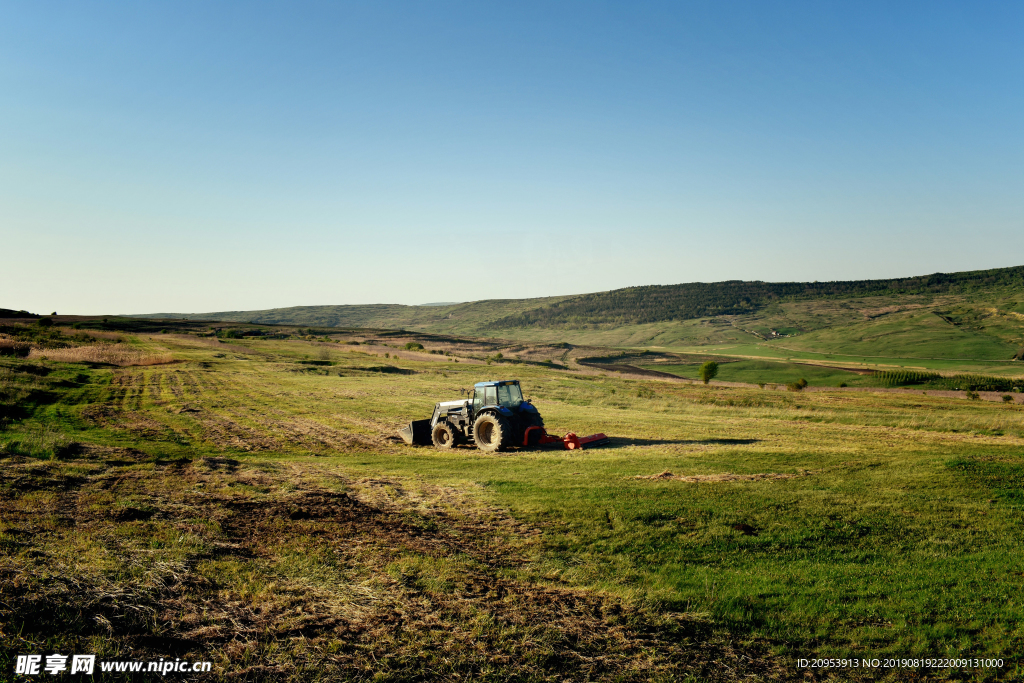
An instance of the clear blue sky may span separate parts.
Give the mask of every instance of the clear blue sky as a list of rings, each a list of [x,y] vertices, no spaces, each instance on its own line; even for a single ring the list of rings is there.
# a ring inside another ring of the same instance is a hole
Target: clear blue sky
[[[1024,264],[1024,3],[932,2],[587,2],[570,3],[323,2],[2,3],[0,21],[0,307],[69,313],[236,310],[310,304],[415,303],[576,293],[635,285],[735,279],[822,280],[903,276]]]

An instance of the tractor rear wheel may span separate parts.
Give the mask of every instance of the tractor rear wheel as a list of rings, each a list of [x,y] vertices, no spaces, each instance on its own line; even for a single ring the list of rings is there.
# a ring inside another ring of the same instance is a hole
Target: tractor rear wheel
[[[542,416],[538,413],[531,412],[527,413],[521,413],[522,429],[524,434],[530,441],[524,445],[532,447],[537,446],[544,433],[544,422]],[[530,430],[531,427],[538,427],[539,429]]]
[[[474,424],[474,440],[479,449],[486,452],[491,452],[505,450],[510,444],[512,436],[512,431],[508,423],[502,416],[492,413],[485,413],[477,418]]]
[[[524,429],[531,426],[544,427],[544,421],[542,417],[539,413],[531,412],[529,413],[521,413],[523,416]]]
[[[434,446],[440,449],[451,449],[457,444],[456,431],[452,425],[447,421],[439,421],[434,427],[432,431],[432,442]]]

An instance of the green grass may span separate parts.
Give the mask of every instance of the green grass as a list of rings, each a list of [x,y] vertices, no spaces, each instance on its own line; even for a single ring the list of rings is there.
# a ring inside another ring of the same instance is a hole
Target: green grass
[[[754,344],[720,344],[704,346],[687,346],[667,347],[661,350],[684,354],[711,354],[742,359],[777,361],[810,361],[814,363],[846,366],[867,369],[894,369],[899,368],[947,372],[959,372],[1019,377],[1024,376],[1024,365],[1020,361],[996,360],[932,359],[927,358],[899,357],[866,354],[858,355],[797,350],[786,347],[781,342]]]
[[[880,387],[881,385],[870,376],[840,369],[804,364],[754,360],[720,363],[716,380],[757,384],[789,384],[803,378],[812,386],[837,387],[843,384],[847,386]],[[659,364],[647,367],[697,381],[699,366]]]
[[[180,363],[136,368],[107,368],[5,359],[0,362],[0,405],[6,406],[0,536],[4,599],[0,619],[4,650],[155,652],[138,634],[182,639],[186,651],[215,661],[222,674],[251,670],[251,678],[476,678],[541,680],[578,674],[584,660],[593,680],[671,680],[693,671],[699,680],[729,680],[727,670],[698,664],[706,650],[721,662],[743,652],[761,667],[750,675],[798,680],[793,658],[812,656],[999,656],[1009,662],[1000,675],[1012,679],[1024,644],[1024,560],[1019,535],[1024,519],[1024,410],[1021,406],[904,394],[824,391],[805,394],[589,376],[535,366],[480,366],[468,362],[395,360],[335,344],[327,367],[304,364],[324,347],[304,341],[220,341],[148,334],[135,342],[153,352],[171,351]],[[611,446],[582,452],[538,451],[489,456],[470,449],[408,448],[389,439],[401,423],[429,415],[434,402],[497,375],[518,377],[554,432],[607,433]],[[721,380],[784,382],[793,372],[822,387],[838,371],[748,359],[721,365]],[[993,680],[992,672],[964,670],[964,680]],[[704,481],[642,478],[666,471]],[[715,480],[724,475],[774,474],[778,478]],[[415,374],[376,373],[383,363]]]

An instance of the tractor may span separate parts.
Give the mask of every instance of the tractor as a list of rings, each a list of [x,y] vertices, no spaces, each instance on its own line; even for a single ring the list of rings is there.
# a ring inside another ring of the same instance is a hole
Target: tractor
[[[472,399],[436,402],[431,419],[412,421],[398,433],[408,445],[432,445],[440,449],[451,449],[463,443],[473,443],[481,450],[487,452],[502,451],[514,446],[535,446],[561,442],[565,448],[572,449],[609,442],[603,433],[581,438],[572,433],[562,438],[551,436],[546,433],[542,417],[530,400],[524,400],[518,379],[475,383]]]

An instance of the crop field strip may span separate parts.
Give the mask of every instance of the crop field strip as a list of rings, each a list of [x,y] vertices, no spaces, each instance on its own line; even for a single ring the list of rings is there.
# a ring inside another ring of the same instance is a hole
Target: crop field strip
[[[216,660],[228,672],[254,679],[357,678],[381,671],[382,679],[492,677],[647,680],[692,674],[699,680],[797,680],[790,658],[816,653],[985,654],[1020,652],[1024,565],[1019,540],[1024,511],[1019,491],[1024,465],[1024,412],[1021,407],[908,394],[828,391],[800,394],[575,373],[529,365],[470,366],[439,359],[390,360],[336,343],[327,353],[346,374],[311,374],[299,361],[322,354],[324,344],[285,340],[218,343],[172,334],[138,337],[139,346],[180,362],[113,369],[50,363],[46,376],[15,372],[23,361],[5,361],[2,392],[30,384],[54,396],[0,432],[6,450],[0,494],[4,638],[62,638],[68,646],[156,653],[159,641]],[[481,379],[515,374],[555,433],[606,431],[611,447],[578,453],[532,451],[486,456],[464,447],[448,453],[397,444],[394,428]],[[50,455],[28,435],[62,431]],[[415,374],[366,372],[383,362],[396,364]],[[47,609],[70,619],[65,630],[46,616]],[[85,596],[78,617],[70,613],[74,594]]]

